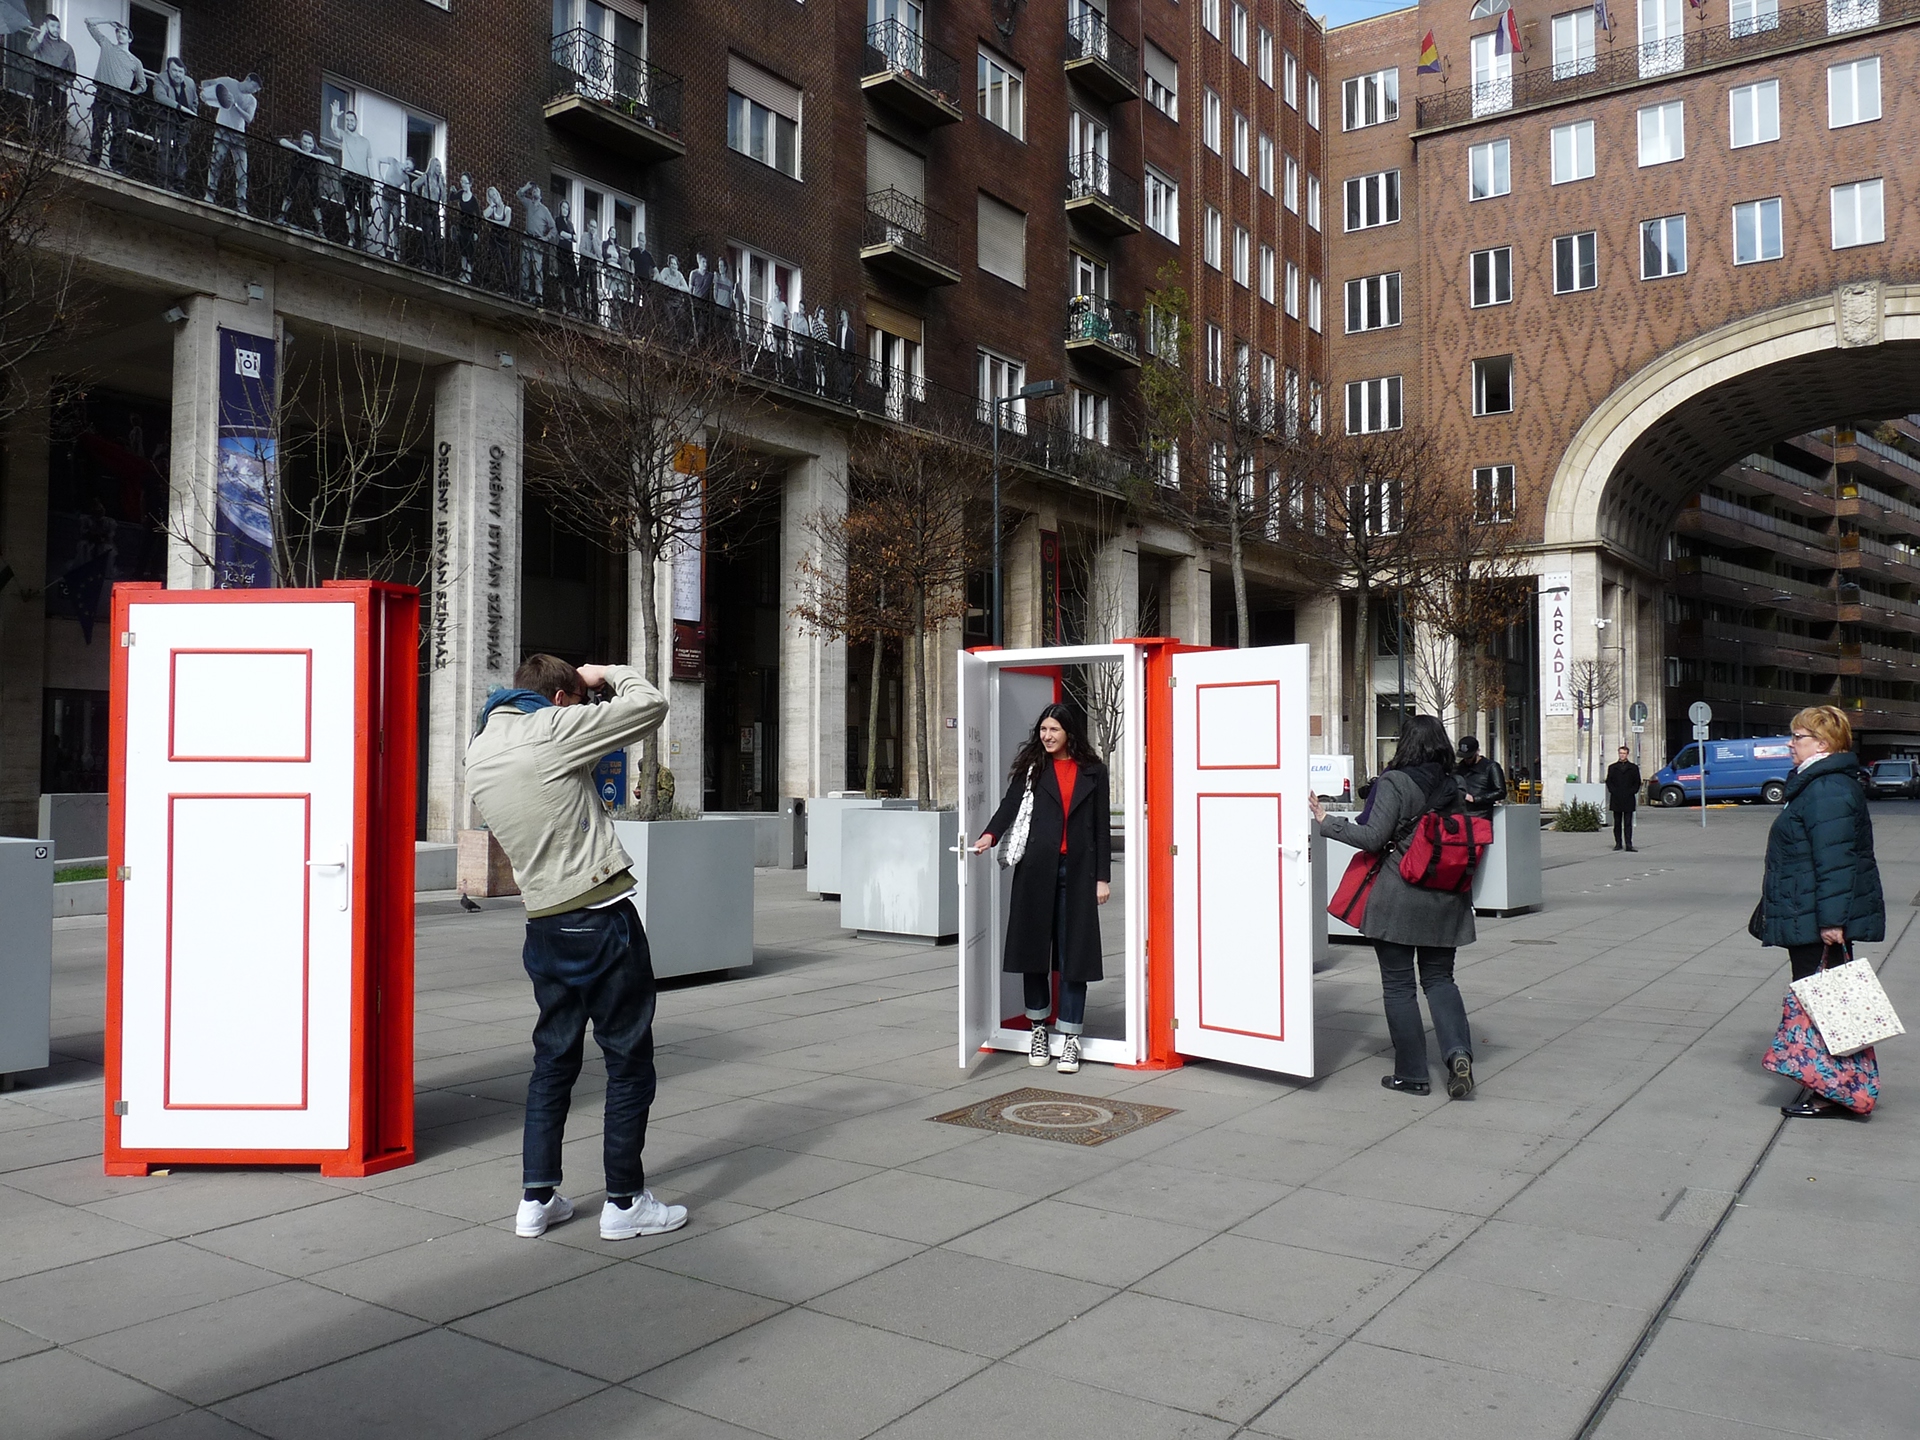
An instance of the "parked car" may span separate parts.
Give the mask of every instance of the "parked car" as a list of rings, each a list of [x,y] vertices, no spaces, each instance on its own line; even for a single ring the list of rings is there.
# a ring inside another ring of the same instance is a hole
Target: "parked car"
[[[1708,800],[1759,799],[1769,804],[1780,804],[1784,798],[1786,780],[1793,770],[1789,736],[1718,740],[1690,743],[1648,781],[1648,800],[1673,808],[1701,798],[1702,742],[1706,748],[1706,788]]]
[[[1868,769],[1866,781],[1867,793],[1873,798],[1913,797],[1920,794],[1920,765],[1910,758],[1889,758],[1874,762]]]

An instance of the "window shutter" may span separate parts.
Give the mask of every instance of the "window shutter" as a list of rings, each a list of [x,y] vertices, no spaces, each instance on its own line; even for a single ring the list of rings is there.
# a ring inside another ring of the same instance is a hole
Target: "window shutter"
[[[925,163],[921,156],[874,130],[867,131],[867,189],[869,194],[893,188],[917,201],[924,201]]]
[[[980,268],[1022,287],[1026,284],[1024,249],[1026,215],[981,192],[978,196],[978,220],[977,251]]]
[[[800,116],[801,90],[735,55],[729,54],[728,82],[730,89],[788,119],[798,123]]]
[[[1169,91],[1178,92],[1178,66],[1176,61],[1149,41],[1144,46],[1144,67],[1148,75]]]

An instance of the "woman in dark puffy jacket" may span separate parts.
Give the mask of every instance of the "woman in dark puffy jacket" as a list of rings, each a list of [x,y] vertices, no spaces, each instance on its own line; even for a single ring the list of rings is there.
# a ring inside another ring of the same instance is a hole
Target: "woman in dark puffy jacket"
[[[1476,940],[1471,895],[1414,887],[1398,871],[1400,851],[1423,812],[1458,803],[1454,751],[1440,722],[1430,716],[1411,716],[1406,720],[1392,764],[1375,781],[1366,809],[1357,820],[1329,814],[1316,797],[1308,797],[1320,834],[1371,854],[1389,852],[1369,894],[1360,931],[1374,943],[1382,975],[1384,1009],[1395,1052],[1395,1072],[1381,1078],[1384,1088],[1420,1095],[1430,1094],[1428,1056],[1415,979],[1426,996],[1446,1073],[1446,1089],[1450,1098],[1464,1099],[1473,1088],[1471,1040],[1464,1004],[1453,976],[1456,948]]]
[[[1884,904],[1859,762],[1851,752],[1851,722],[1838,707],[1821,706],[1800,710],[1791,723],[1791,746],[1796,769],[1786,782],[1784,806],[1771,828],[1766,854],[1761,915],[1761,942],[1787,949],[1793,980],[1817,973],[1829,951],[1837,947],[1843,959],[1853,941],[1881,941],[1885,935]],[[1781,1111],[1792,1118],[1851,1113],[1809,1090]]]

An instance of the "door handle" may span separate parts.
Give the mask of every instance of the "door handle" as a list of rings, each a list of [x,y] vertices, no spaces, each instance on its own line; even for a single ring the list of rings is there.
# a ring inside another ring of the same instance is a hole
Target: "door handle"
[[[309,859],[306,863],[308,868],[318,870],[337,870],[341,872],[341,891],[337,909],[343,912],[347,910],[351,887],[350,846],[343,846],[340,860],[323,860]]]

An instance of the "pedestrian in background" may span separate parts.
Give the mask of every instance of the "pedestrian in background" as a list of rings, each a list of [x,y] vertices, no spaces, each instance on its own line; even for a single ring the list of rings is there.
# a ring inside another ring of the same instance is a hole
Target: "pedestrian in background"
[[[1460,737],[1458,745],[1458,764],[1456,774],[1460,789],[1467,802],[1478,810],[1490,810],[1506,798],[1507,779],[1500,765],[1489,757],[1482,755],[1477,738],[1472,735]]]
[[[1831,953],[1838,964],[1849,960],[1853,941],[1879,941],[1885,938],[1885,908],[1859,763],[1851,751],[1851,724],[1845,713],[1833,705],[1805,708],[1793,717],[1790,744],[1796,770],[1786,780],[1784,805],[1771,827],[1766,853],[1760,926],[1762,944],[1787,948],[1792,980],[1818,973]],[[1803,1087],[1801,1096],[1781,1112],[1795,1119],[1854,1113]]]
[[[1374,943],[1382,975],[1384,1008],[1395,1053],[1395,1070],[1380,1081],[1385,1088],[1418,1095],[1430,1094],[1428,1054],[1415,983],[1425,992],[1446,1074],[1446,1091],[1454,1100],[1466,1097],[1473,1087],[1471,1038],[1463,1000],[1453,976],[1457,947],[1473,943],[1476,934],[1470,894],[1411,886],[1399,873],[1398,854],[1422,813],[1455,805],[1460,799],[1454,751],[1439,721],[1426,715],[1407,718],[1392,762],[1375,783],[1363,822],[1328,813],[1317,797],[1309,795],[1310,809],[1321,834],[1371,854],[1388,853],[1369,894],[1360,929]]]
[[[1613,817],[1615,851],[1634,852],[1633,828],[1637,799],[1643,783],[1640,769],[1631,762],[1629,748],[1623,744],[1618,750],[1618,760],[1606,771],[1605,782],[1609,807]]]
[[[1057,1073],[1070,1074],[1079,1070],[1088,984],[1103,979],[1099,909],[1110,897],[1111,833],[1108,772],[1087,743],[1071,710],[1058,703],[1044,707],[1031,735],[1013,760],[1006,797],[972,848],[976,855],[1016,834],[1025,837],[1014,871],[1002,969],[1023,976],[1025,1014],[1031,1025],[1029,1065],[1044,1066],[1051,1055],[1052,972],[1061,974],[1057,1027],[1062,1039]]]

